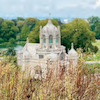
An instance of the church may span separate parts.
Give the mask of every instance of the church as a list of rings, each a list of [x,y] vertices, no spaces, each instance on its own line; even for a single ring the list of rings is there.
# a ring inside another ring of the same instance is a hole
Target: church
[[[64,65],[65,67],[66,73],[69,67],[70,61],[71,59],[72,61],[73,66],[76,66],[78,61],[78,55],[76,51],[74,50],[73,43],[71,45],[71,49],[68,53],[68,55],[65,51],[65,48],[62,44],[61,46],[61,41],[60,26],[57,27],[52,24],[51,17],[50,19],[49,17],[48,22],[44,27],[40,26],[40,36],[39,34],[40,43],[29,43],[29,41],[27,37],[27,41],[23,49],[18,51],[17,54],[17,61],[18,65],[22,66],[22,71],[25,71],[26,75],[25,73],[26,76],[31,76],[37,79],[37,78],[41,79],[42,78],[46,79],[46,77],[49,71],[52,69],[54,73],[54,75],[57,73],[59,73],[60,66],[64,67],[62,66]]]

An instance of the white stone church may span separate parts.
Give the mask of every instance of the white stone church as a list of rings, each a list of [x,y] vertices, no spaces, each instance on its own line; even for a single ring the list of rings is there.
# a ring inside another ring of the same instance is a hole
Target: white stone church
[[[40,37],[40,43],[29,43],[28,39],[27,38],[27,42],[22,50],[19,50],[17,54],[17,59],[18,65],[22,66],[22,71],[25,71],[26,75],[25,73],[26,76],[30,76],[41,79],[42,78],[46,78],[46,77],[48,73],[51,69],[53,70],[54,74],[59,73],[60,65],[62,68],[64,64],[66,72],[67,72],[68,67],[69,69],[70,60],[72,60],[72,62],[73,66],[77,65],[78,59],[78,55],[76,51],[75,51],[73,47],[73,42],[71,48],[71,49],[68,53],[68,55],[65,51],[65,47],[61,45],[61,39],[60,28],[59,26],[57,27],[53,25],[50,18],[49,18],[48,22],[42,29],[42,26],[40,26],[40,34],[39,39]]]

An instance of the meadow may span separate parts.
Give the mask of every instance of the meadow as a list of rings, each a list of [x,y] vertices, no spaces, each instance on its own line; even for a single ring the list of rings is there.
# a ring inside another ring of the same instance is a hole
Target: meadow
[[[93,45],[98,47],[98,49],[99,49],[97,53],[84,53],[83,55],[85,60],[88,61],[100,61],[100,40],[96,40],[94,44],[93,42]]]

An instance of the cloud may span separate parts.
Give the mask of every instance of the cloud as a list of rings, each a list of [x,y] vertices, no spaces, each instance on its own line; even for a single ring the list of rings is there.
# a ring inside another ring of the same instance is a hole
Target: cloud
[[[26,17],[30,16],[32,17],[36,16],[40,17],[44,16],[48,16],[48,13],[51,13],[53,17],[54,16],[58,17],[60,16],[64,17],[65,16],[89,16],[95,14],[93,15],[98,15],[99,11],[100,4],[100,0],[99,1],[93,0],[0,0],[0,17],[5,16],[3,17],[8,16],[22,16],[24,15]]]
[[[90,2],[83,2],[81,3],[81,7],[85,9],[92,9],[90,10],[95,9],[96,9],[100,7],[100,0],[93,0]]]
[[[100,7],[100,0],[97,0],[96,3],[95,7],[96,5],[96,8]]]

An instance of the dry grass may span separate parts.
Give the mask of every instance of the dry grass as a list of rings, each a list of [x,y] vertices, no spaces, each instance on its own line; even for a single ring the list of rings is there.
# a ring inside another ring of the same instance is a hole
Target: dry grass
[[[61,66],[60,67],[60,74],[55,77],[54,78],[53,71],[50,71],[50,73],[46,80],[35,80],[34,78],[30,77],[26,78],[24,77],[22,72],[19,70],[18,66],[13,65],[10,63],[8,63],[5,61],[0,64],[0,100],[100,100],[100,79],[99,77],[95,77],[95,74],[91,73],[92,74],[89,74],[84,64],[84,62],[80,61],[78,66],[73,68],[70,64],[70,68],[66,74],[65,75]]]

